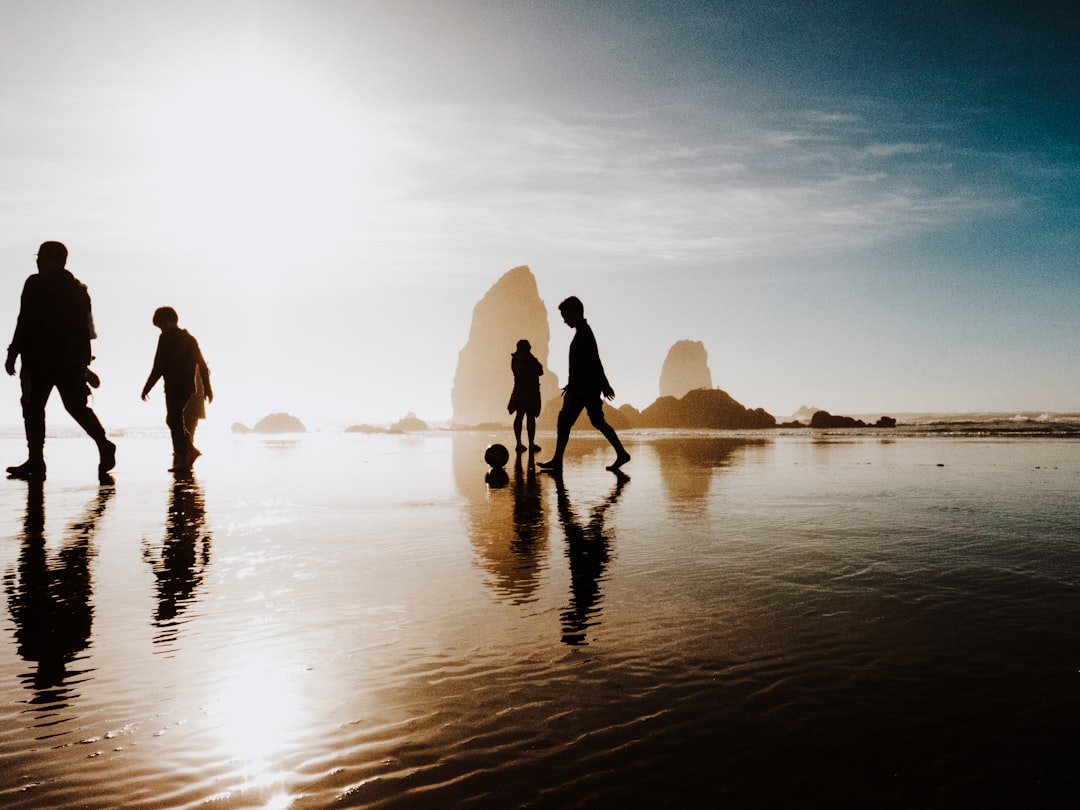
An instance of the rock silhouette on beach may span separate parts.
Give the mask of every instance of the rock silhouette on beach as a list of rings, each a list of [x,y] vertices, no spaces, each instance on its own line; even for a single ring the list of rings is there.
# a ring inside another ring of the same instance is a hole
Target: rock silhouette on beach
[[[558,395],[558,379],[547,367],[550,335],[547,309],[539,294],[535,278],[527,265],[508,270],[475,305],[467,343],[460,351],[451,396],[453,410],[452,421],[453,427],[470,427],[487,424],[506,424],[508,419],[507,404],[513,385],[513,378],[510,369],[510,357],[519,339],[530,341],[533,353],[545,368],[541,381],[541,400],[546,403]]]
[[[282,412],[267,415],[257,422],[254,427],[250,428],[239,422],[233,424],[230,430],[234,433],[279,434],[296,433],[307,433],[306,428],[298,418],[287,413]]]
[[[815,412],[810,421],[810,427],[816,429],[827,429],[873,427],[891,428],[896,426],[896,421],[893,417],[882,416],[873,425],[853,417],[836,415],[832,415],[828,411],[820,410]]]
[[[640,413],[637,426],[643,428],[725,429],[763,429],[776,427],[775,417],[760,408],[748,409],[721,389],[694,389],[681,398],[662,397]]]
[[[409,411],[406,416],[391,425],[390,430],[392,432],[424,431],[428,429],[427,423],[417,417],[415,413]]]
[[[698,429],[753,430],[776,428],[776,418],[761,408],[750,409],[739,403],[721,389],[694,389],[681,398],[661,397],[642,412],[627,403],[617,408],[604,407],[607,420],[616,430],[639,429]],[[546,430],[554,428],[559,406],[558,398],[546,404],[538,425]],[[592,430],[587,419],[580,419],[577,429]]]
[[[661,369],[659,385],[660,398],[667,397],[683,398],[688,392],[699,388],[712,389],[713,385],[711,373],[708,364],[708,355],[703,343],[699,341],[680,340],[671,347]]]

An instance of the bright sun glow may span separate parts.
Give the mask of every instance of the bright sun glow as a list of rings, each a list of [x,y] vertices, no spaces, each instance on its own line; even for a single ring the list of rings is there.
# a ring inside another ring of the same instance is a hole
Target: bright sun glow
[[[354,114],[351,100],[334,96],[313,76],[248,59],[189,78],[182,86],[161,90],[151,126],[157,148],[154,163],[162,190],[158,208],[161,228],[234,267],[244,258],[252,266],[253,247],[273,242],[272,256],[284,265],[300,260],[307,264],[331,247],[327,242],[355,230],[357,222],[374,207],[372,200],[382,182],[378,177],[379,128]],[[265,278],[266,264],[257,271]]]

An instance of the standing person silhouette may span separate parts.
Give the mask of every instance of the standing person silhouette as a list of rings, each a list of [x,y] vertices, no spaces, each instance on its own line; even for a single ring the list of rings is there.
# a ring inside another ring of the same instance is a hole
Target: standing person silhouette
[[[603,434],[616,452],[616,460],[606,468],[615,472],[629,461],[631,457],[604,416],[601,396],[611,401],[614,397],[614,391],[607,379],[599,355],[594,335],[584,316],[584,306],[576,296],[570,296],[559,304],[559,309],[565,323],[576,331],[569,348],[568,381],[563,390],[563,403],[557,420],[557,443],[555,453],[549,461],[540,463],[541,469],[560,470],[571,430],[582,410],[586,410],[593,426]]]
[[[27,480],[44,480],[46,473],[44,457],[46,403],[54,387],[59,391],[65,409],[96,443],[99,451],[99,479],[116,465],[116,446],[109,440],[97,416],[88,405],[88,380],[97,378],[87,371],[91,360],[91,340],[96,338],[89,295],[86,287],[66,269],[68,250],[61,242],[48,241],[41,244],[37,256],[38,273],[27,278],[24,284],[15,332],[8,349],[5,370],[13,377],[16,372],[16,359],[21,356],[21,401],[29,458],[24,464],[6,468],[10,477]]]
[[[542,364],[531,352],[531,345],[528,340],[522,339],[516,343],[517,351],[511,355],[511,368],[514,379],[514,387],[507,407],[509,413],[516,413],[513,425],[516,439],[516,451],[520,454],[527,449],[533,454],[541,449],[535,442],[536,421],[541,409],[540,378],[544,372]],[[521,439],[523,421],[525,421],[529,446],[523,445]]]
[[[178,313],[171,307],[161,307],[154,311],[152,322],[161,330],[152,369],[142,390],[141,399],[145,401],[158,379],[164,378],[166,406],[166,423],[170,430],[173,448],[173,472],[188,471],[200,453],[192,443],[197,420],[204,414],[202,400],[213,401],[209,370],[196,339],[178,325]]]

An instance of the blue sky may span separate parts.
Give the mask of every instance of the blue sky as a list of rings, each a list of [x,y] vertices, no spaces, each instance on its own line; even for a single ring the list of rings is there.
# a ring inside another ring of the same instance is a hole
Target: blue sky
[[[269,411],[290,410],[308,421],[391,421],[411,410],[432,422],[450,417],[450,386],[475,303],[503,272],[529,264],[552,315],[551,367],[563,378],[569,334],[553,309],[566,294],[583,298],[619,401],[643,407],[655,399],[663,356],[681,338],[705,343],[715,384],[745,404],[784,416],[807,404],[842,413],[933,411],[1080,411],[1078,221],[1080,194],[1080,76],[1075,57],[1080,15],[1068,3],[698,2],[645,3],[315,2],[298,3],[0,2],[0,256],[7,278],[0,319],[13,329],[18,291],[40,240],[59,239],[70,245],[70,267],[91,287],[98,324],[99,413],[107,424],[158,423],[164,405],[137,400],[157,339],[149,318],[157,305],[172,304],[205,348],[219,396],[210,418],[251,423]],[[9,381],[0,422],[18,423],[18,383]]]

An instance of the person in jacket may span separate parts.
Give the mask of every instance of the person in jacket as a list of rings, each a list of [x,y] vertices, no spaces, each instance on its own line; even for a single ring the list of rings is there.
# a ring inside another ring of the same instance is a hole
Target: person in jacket
[[[44,457],[45,433],[45,407],[53,389],[58,390],[66,410],[97,445],[99,453],[98,477],[103,480],[116,464],[116,445],[108,439],[100,420],[88,405],[89,389],[87,381],[100,382],[89,368],[91,360],[91,340],[96,338],[90,297],[86,287],[66,267],[68,251],[64,243],[48,240],[40,245],[37,255],[38,273],[27,278],[22,289],[19,313],[13,337],[7,351],[5,369],[11,377],[16,374],[16,361],[20,358],[21,404],[29,459],[22,464],[6,468],[10,477],[27,480],[43,480],[47,472]]]

